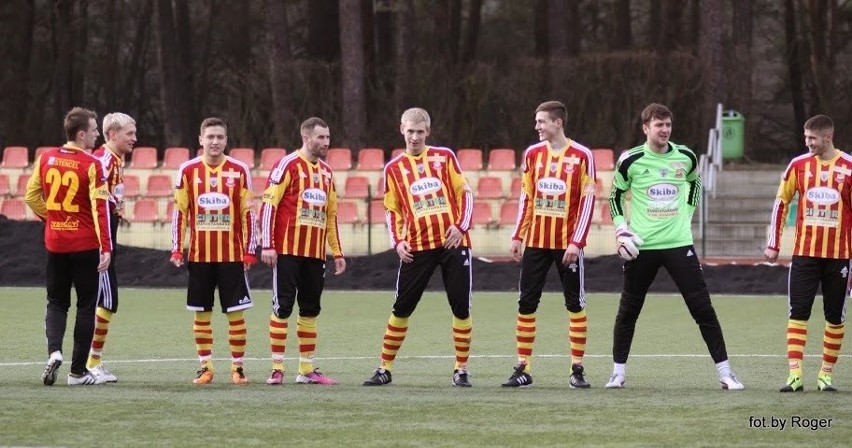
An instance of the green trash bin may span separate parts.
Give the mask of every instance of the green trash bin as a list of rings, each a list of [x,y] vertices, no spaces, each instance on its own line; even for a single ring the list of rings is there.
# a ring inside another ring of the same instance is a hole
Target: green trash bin
[[[731,160],[740,159],[744,156],[745,133],[745,119],[739,112],[732,110],[723,111],[722,120],[722,154],[723,160]]]

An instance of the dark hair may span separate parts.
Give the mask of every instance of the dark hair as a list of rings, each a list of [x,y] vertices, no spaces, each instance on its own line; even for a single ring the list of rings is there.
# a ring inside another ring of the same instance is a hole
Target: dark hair
[[[805,121],[804,128],[805,130],[818,131],[822,131],[833,132],[834,128],[833,122],[828,116],[824,115],[817,115]]]
[[[91,110],[79,107],[74,107],[65,115],[64,122],[64,130],[68,141],[76,141],[76,135],[81,131],[88,131],[92,119],[97,120],[97,114]]]
[[[210,118],[205,118],[202,122],[200,126],[200,134],[203,134],[206,128],[216,126],[220,126],[224,128],[227,133],[227,124],[222,119],[215,117],[208,117]]]
[[[643,125],[647,125],[654,119],[663,120],[667,118],[673,119],[673,115],[671,111],[665,106],[661,104],[657,103],[651,103],[642,110],[641,115],[641,120]]]
[[[300,129],[301,134],[305,134],[312,131],[315,127],[319,126],[325,128],[329,128],[328,124],[322,119],[317,117],[310,117],[301,124]]]
[[[565,105],[561,102],[557,101],[548,101],[541,104],[536,108],[535,113],[543,112],[547,112],[552,120],[561,119],[564,125],[567,119],[567,109]]]

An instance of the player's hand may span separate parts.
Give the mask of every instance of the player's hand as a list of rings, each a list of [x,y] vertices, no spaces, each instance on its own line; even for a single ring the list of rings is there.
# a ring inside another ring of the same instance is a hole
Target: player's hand
[[[568,247],[563,256],[562,261],[563,265],[567,266],[578,261],[579,258],[580,248],[576,245],[572,243]]]
[[[263,249],[261,253],[261,261],[267,265],[271,267],[275,267],[277,263],[277,253],[275,249],[270,248],[268,249]]]
[[[338,257],[334,259],[335,267],[335,275],[339,275],[345,272],[346,268],[346,262],[344,258],[342,257]]]
[[[445,236],[446,240],[444,244],[444,247],[452,249],[453,248],[459,247],[461,240],[462,242],[463,234],[457,226],[453,225],[446,230]]]
[[[625,261],[631,261],[636,259],[639,254],[639,248],[644,242],[641,238],[630,230],[627,225],[621,224],[616,229],[617,253]]]
[[[411,249],[410,244],[406,241],[401,241],[396,245],[396,250],[402,262],[409,263],[413,262],[413,254],[411,253]]]
[[[523,249],[522,245],[522,241],[513,239],[510,245],[509,251],[515,261],[521,261]]]
[[[174,266],[179,267],[183,266],[184,262],[184,260],[183,256],[181,252],[175,252],[171,254],[170,261]]]
[[[257,259],[256,255],[252,254],[247,254],[247,253],[242,256],[244,257],[243,258],[244,270],[248,271],[253,265],[257,264]]]
[[[770,248],[766,248],[764,252],[764,255],[767,260],[768,261],[773,263],[777,261],[779,253],[779,251]]]
[[[101,253],[100,256],[100,261],[97,267],[97,271],[100,272],[106,272],[109,267],[111,260],[111,253]]]

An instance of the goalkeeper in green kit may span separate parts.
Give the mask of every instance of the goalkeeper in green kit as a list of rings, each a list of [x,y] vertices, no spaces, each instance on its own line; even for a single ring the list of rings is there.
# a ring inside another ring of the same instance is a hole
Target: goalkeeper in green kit
[[[618,254],[624,261],[624,282],[614,328],[613,352],[614,370],[606,388],[623,388],[625,384],[625,369],[638,317],[644,304],[647,292],[661,266],[666,268],[677,286],[693,319],[697,324],[717,369],[721,388],[728,390],[739,390],[744,388],[731,369],[721,328],[710,298],[700,263],[694,249],[691,227],[692,216],[701,196],[701,186],[696,155],[688,148],[669,141],[672,128],[672,112],[662,104],[649,104],[641,114],[643,132],[647,135],[647,142],[623,153],[617,163],[610,203],[610,207],[616,230]],[[631,208],[630,225],[625,220],[624,205],[626,193],[630,193]]]

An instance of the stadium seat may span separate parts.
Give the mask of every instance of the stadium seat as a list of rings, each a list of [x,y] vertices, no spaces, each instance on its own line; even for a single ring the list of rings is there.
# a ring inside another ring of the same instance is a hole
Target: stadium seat
[[[248,165],[249,170],[255,168],[255,152],[254,148],[239,147],[241,148],[232,148],[229,152],[229,156],[238,160]]]
[[[503,197],[503,191],[502,178],[493,176],[484,176],[479,178],[476,194],[477,199],[495,199]]]
[[[612,190],[613,180],[612,172],[605,172],[596,172],[596,196],[599,198],[608,198]]]
[[[130,167],[133,169],[154,169],[158,167],[157,149],[153,147],[138,147],[133,149],[131,156],[131,160]]]
[[[360,199],[364,199],[370,196],[369,187],[369,178],[365,176],[355,175],[351,175],[346,178],[344,191],[342,196],[347,198]]]
[[[162,169],[176,170],[185,162],[189,160],[189,149],[185,147],[169,147],[165,149]]]
[[[499,224],[502,226],[514,226],[517,221],[519,202],[516,200],[510,200],[502,203],[500,213]]]
[[[287,150],[285,148],[273,147],[265,148],[261,149],[260,164],[260,169],[264,171],[268,171],[272,169],[277,162],[287,154]]]
[[[251,183],[252,181],[252,192],[255,197],[261,197],[266,187],[267,176],[252,176]]]
[[[56,148],[58,146],[40,146],[36,148],[34,156],[34,161],[42,154],[48,151],[49,150]]]
[[[14,196],[23,198],[25,196],[27,184],[31,176],[30,174],[22,174],[17,178],[16,190]]]
[[[2,205],[0,208],[0,214],[5,216],[11,220],[24,220],[27,218],[26,213],[26,203],[20,199],[7,199],[9,198],[3,200]]]
[[[379,148],[361,148],[358,153],[358,164],[357,169],[362,170],[382,170],[385,164],[384,159],[384,150]]]
[[[494,222],[493,217],[493,213],[491,203],[487,201],[475,201],[474,203],[472,221],[472,226],[484,226],[486,227]]]
[[[6,174],[0,174],[0,195],[5,197],[12,196],[12,193],[9,180],[9,176]]]
[[[514,199],[520,198],[522,187],[522,179],[519,175],[518,177],[513,177],[512,179],[510,193],[510,197]]]
[[[515,154],[515,150],[510,148],[498,148],[490,150],[488,158],[488,170],[507,171],[511,171],[516,169]]]
[[[386,212],[383,201],[382,199],[375,199],[370,201],[369,220],[369,224],[379,224],[384,225],[385,223]]]
[[[147,197],[168,197],[172,196],[173,192],[172,178],[170,176],[162,174],[155,174],[148,177],[147,185],[145,195]]]
[[[608,148],[595,148],[597,149],[592,149],[593,157],[596,171],[606,171],[613,170],[615,166],[613,150]]]
[[[385,184],[384,176],[380,176],[377,181],[377,185],[374,191],[373,192],[373,196],[376,197],[383,197],[384,194]]]
[[[481,149],[469,148],[459,149],[457,155],[462,171],[478,171],[483,169],[483,157]]]
[[[139,176],[132,174],[126,174],[123,176],[124,180],[123,180],[125,191],[124,196],[131,199],[140,196],[141,192],[141,184]]]
[[[392,150],[391,157],[392,159],[402,154],[406,151],[406,148],[396,148]]]
[[[196,151],[196,157],[199,157],[203,155],[203,147],[199,147]]]
[[[607,201],[601,201],[600,204],[601,210],[600,214],[601,220],[600,219],[601,224],[606,225],[613,225],[612,215],[611,217],[609,202]]]
[[[357,203],[350,201],[338,201],[337,219],[339,224],[354,224],[360,222],[357,209]]]
[[[173,200],[169,200],[166,207],[166,211],[164,215],[161,220],[164,223],[171,223],[172,215],[174,211],[174,202]]]
[[[2,163],[0,163],[0,167],[5,168],[26,168],[29,166],[28,153],[28,148],[21,146],[9,146],[4,149],[2,159]]]
[[[352,169],[352,161],[351,150],[348,148],[330,148],[327,154],[326,161],[333,171],[347,171]]]
[[[153,223],[160,222],[160,219],[158,211],[157,202],[152,199],[142,199],[135,202],[133,208],[133,215],[131,220],[134,222],[147,223]]]

